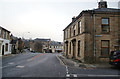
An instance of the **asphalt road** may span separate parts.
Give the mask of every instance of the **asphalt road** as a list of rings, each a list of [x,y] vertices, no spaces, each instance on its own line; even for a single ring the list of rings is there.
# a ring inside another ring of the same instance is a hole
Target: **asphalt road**
[[[96,79],[96,76],[98,79],[98,77],[102,78],[102,79],[106,79],[107,76],[110,79],[115,79],[112,77],[120,77],[120,69],[114,68],[108,68],[90,69],[86,69],[79,67],[80,68],[73,66],[74,67],[70,67],[65,65],[64,64],[57,56],[61,54],[44,53],[32,53],[28,51],[26,52],[28,53],[23,53],[15,55],[6,56],[2,58],[2,68],[1,66],[2,72],[2,76],[5,77],[75,77],[73,78],[80,77],[85,77],[85,79],[87,79],[87,77],[95,77],[90,79]],[[106,77],[104,78],[101,77]]]
[[[58,54],[54,54],[48,53],[47,54],[41,53],[33,53],[27,52],[29,53],[25,53],[19,54],[14,56],[4,57],[2,61],[3,61],[2,72],[2,76],[5,77],[65,77],[66,71],[66,70],[65,66],[61,65],[59,60],[58,59],[56,55]]]

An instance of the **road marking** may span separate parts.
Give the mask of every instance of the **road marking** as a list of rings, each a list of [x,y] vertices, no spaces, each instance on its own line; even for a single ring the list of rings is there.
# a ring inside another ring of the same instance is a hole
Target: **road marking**
[[[11,65],[15,63],[13,62],[9,62],[11,63],[7,63]]]
[[[75,77],[79,76],[82,77],[120,77],[120,75],[100,75],[88,74],[70,74],[73,75]]]
[[[56,56],[58,60],[59,60],[62,65],[66,66],[62,60],[57,56]]]
[[[73,77],[77,77],[77,74],[74,74]]]
[[[66,71],[67,75],[69,72],[68,71],[68,67],[66,65]]]
[[[9,64],[9,65],[1,67],[0,66],[1,70],[3,68],[5,68],[15,63],[13,62],[11,62],[7,64]]]
[[[24,66],[15,66],[18,68],[24,68]]]
[[[120,77],[120,75],[87,75],[90,77]]]
[[[1,69],[4,68],[9,67],[7,66],[2,66],[4,67],[0,67]]]
[[[66,77],[70,76],[68,73],[69,73],[67,65],[65,65],[63,61],[57,56],[56,55],[57,59],[61,62],[60,63],[66,67],[66,74],[67,74]]]
[[[70,77],[69,73],[68,75],[67,73],[66,77]]]
[[[27,60],[27,61],[31,61],[39,57],[40,56],[46,54],[44,53],[40,54],[39,54]]]

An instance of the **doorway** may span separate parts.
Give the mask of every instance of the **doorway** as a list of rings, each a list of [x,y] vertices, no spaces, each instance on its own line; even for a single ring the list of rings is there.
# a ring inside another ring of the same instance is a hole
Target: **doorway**
[[[2,47],[2,55],[4,55],[4,44]]]
[[[75,57],[76,53],[76,41],[74,39],[73,44],[73,58],[76,58],[76,55]]]

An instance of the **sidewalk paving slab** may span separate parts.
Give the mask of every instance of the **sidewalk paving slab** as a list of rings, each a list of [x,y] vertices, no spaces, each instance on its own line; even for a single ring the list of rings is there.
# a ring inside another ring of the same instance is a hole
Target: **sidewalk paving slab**
[[[66,58],[65,56],[59,55],[58,57],[61,59],[64,64],[68,66],[72,67],[76,66],[74,67],[86,68],[90,69],[97,68],[109,68],[114,67],[108,63],[104,63],[94,64],[89,64],[78,62],[77,60]]]

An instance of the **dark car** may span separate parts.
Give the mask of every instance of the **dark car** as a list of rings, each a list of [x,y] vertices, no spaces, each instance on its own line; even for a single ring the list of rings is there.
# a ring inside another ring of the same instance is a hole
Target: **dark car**
[[[34,49],[33,51],[32,49],[31,52],[35,53]]]
[[[120,50],[116,50],[118,51],[112,51],[110,57],[109,56],[110,61],[109,62],[111,65],[120,66]]]

